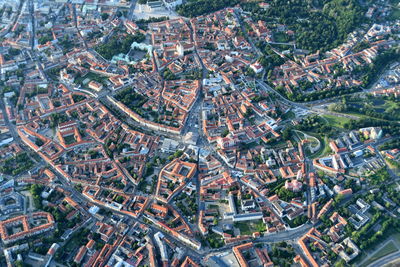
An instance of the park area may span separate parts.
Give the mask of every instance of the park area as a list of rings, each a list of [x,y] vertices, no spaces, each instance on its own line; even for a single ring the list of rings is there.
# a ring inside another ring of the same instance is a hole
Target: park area
[[[241,235],[251,235],[255,232],[264,232],[266,229],[265,222],[264,224],[262,220],[257,220],[253,221],[237,222],[234,225],[234,227],[239,229]]]
[[[396,233],[396,234],[390,236],[387,240],[383,242],[381,246],[376,247],[374,250],[370,251],[365,251],[360,258],[360,259],[359,263],[355,265],[357,266],[362,267],[372,266],[376,266],[373,264],[379,264],[376,261],[382,258],[391,254],[399,251],[400,241],[400,233]]]
[[[344,128],[344,124],[349,122],[351,120],[348,118],[340,117],[332,115],[325,115],[321,116],[327,123],[333,127],[338,128]]]
[[[396,100],[385,98],[369,97],[365,98],[355,97],[348,97],[341,102],[329,105],[328,109],[333,112],[349,114],[350,115],[354,115],[361,118],[371,118],[388,121],[400,121],[400,103]],[[345,119],[340,121],[334,120],[334,116],[330,116],[324,115],[324,117],[331,122],[337,127],[342,127],[346,123]]]

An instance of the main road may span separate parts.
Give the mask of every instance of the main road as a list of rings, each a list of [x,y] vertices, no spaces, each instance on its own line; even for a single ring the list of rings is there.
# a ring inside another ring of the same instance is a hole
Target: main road
[[[132,21],[133,20],[133,16],[135,8],[137,1],[138,0],[132,0],[131,3],[128,13],[127,18]]]
[[[379,266],[384,267],[395,266],[399,266],[400,256],[400,251],[393,253],[388,255],[373,262],[367,265],[367,267],[372,267]]]
[[[345,114],[328,111],[324,109],[317,106],[319,105],[322,106],[320,104],[313,106],[307,106],[306,104],[314,103],[319,103],[319,101],[315,102],[308,102],[304,104],[291,101],[283,96],[264,82],[260,80],[257,80],[257,81],[261,88],[265,90],[267,92],[271,92],[278,96],[282,102],[283,102],[291,106],[306,110],[313,113],[320,114],[330,115],[352,119],[359,119],[359,117],[352,115]]]
[[[1,38],[8,34],[14,25],[16,25],[16,24],[18,20],[21,15],[22,8],[25,1],[26,0],[20,0],[18,8],[14,17],[12,21],[12,22],[7,25],[7,29],[0,33],[0,38]]]

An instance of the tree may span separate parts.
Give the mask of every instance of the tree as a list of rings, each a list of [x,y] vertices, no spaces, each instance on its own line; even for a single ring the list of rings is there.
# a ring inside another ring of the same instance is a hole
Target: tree
[[[214,217],[213,224],[216,225],[218,224],[218,218],[216,217]]]
[[[291,133],[292,129],[291,127],[287,127],[282,133],[282,138],[285,140],[289,140],[291,137]]]
[[[183,151],[182,150],[178,150],[173,154],[174,158],[177,158],[183,155]]]
[[[124,200],[125,200],[123,196],[118,195],[115,199],[116,202],[120,204],[122,204]]]
[[[336,263],[335,266],[336,267],[343,267],[347,266],[345,261],[342,259]]]
[[[35,144],[40,147],[41,146],[45,143],[40,139],[38,137],[35,141]]]
[[[193,17],[216,11],[223,8],[236,5],[239,1],[237,0],[190,0],[192,1],[188,1],[184,4],[177,6],[176,10],[180,15],[188,17]]]
[[[351,255],[354,251],[351,247],[347,247],[345,250],[346,254]]]
[[[340,194],[336,195],[334,199],[335,205],[337,205],[344,199],[344,195]]]
[[[326,51],[336,46],[344,41],[348,34],[357,26],[363,22],[362,8],[357,0],[340,0],[318,1],[290,0],[292,1],[280,0],[270,1],[271,7],[266,10],[260,9],[256,3],[242,3],[242,8],[246,11],[250,13],[255,21],[260,20],[269,21],[276,20],[285,25],[296,32],[296,45],[304,49],[315,51],[318,50]],[[322,6],[315,7],[319,2]]]
[[[46,34],[48,35],[45,35],[39,38],[38,40],[39,44],[43,45],[52,40],[51,34]]]
[[[176,80],[178,78],[170,69],[166,69],[163,73],[163,78],[166,80]]]
[[[108,19],[109,15],[108,13],[102,13],[101,16],[102,20],[104,21]]]
[[[227,129],[226,129],[221,133],[221,137],[225,137],[229,134],[229,130]]]
[[[112,59],[114,55],[122,53],[122,54],[126,54],[130,51],[132,42],[136,42],[140,43],[145,40],[145,35],[141,33],[137,33],[134,35],[127,35],[123,36],[118,34],[116,34],[109,39],[108,42],[98,45],[95,49],[101,56],[108,60]]]
[[[74,189],[80,192],[84,191],[83,190],[82,184],[78,183],[80,184],[75,184],[74,187]]]

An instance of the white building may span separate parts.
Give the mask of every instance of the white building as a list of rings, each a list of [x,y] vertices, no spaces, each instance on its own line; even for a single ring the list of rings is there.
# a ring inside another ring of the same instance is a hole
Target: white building
[[[262,65],[258,62],[257,62],[253,64],[250,65],[252,66],[250,66],[253,71],[257,74],[262,72],[263,70],[263,69]]]
[[[182,0],[163,0],[163,2],[166,8],[169,9],[173,9],[177,6],[182,4]]]

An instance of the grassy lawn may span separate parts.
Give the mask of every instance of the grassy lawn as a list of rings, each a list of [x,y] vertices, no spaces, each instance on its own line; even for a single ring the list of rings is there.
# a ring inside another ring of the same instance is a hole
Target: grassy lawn
[[[366,100],[368,104],[367,106],[372,109],[376,113],[386,113],[390,114],[395,113],[396,115],[392,115],[391,118],[386,119],[382,118],[372,115],[367,115],[361,112],[355,110],[349,111],[344,111],[339,113],[351,115],[358,117],[362,119],[372,119],[384,121],[393,121],[399,118],[396,113],[400,107],[400,104],[396,101],[377,99],[372,101]],[[331,120],[334,116],[326,115],[320,117],[322,117],[329,121],[334,127],[335,121]],[[349,102],[349,104],[358,108],[362,108],[361,104],[354,102]],[[350,120],[343,117],[343,123]],[[337,127],[340,127],[340,122],[339,124],[335,123]]]
[[[395,233],[390,236],[393,238],[399,245],[400,243],[400,233]]]
[[[357,112],[340,112],[340,113],[354,116],[359,117],[361,119],[370,119],[383,121],[387,122],[388,120],[383,119],[375,117],[364,115],[366,114],[362,114]]]
[[[282,120],[290,119],[294,119],[296,116],[294,112],[292,111],[290,111],[286,113],[282,116]]]
[[[211,248],[219,248],[223,246],[224,244],[224,242],[221,236],[215,233],[209,233],[207,236],[207,240]]]
[[[65,143],[68,145],[72,144],[76,142],[74,135],[68,135],[70,136],[65,136],[64,139]]]
[[[396,101],[377,99],[373,101],[372,101],[371,105],[374,110],[379,113],[390,112],[390,113],[396,111],[400,108],[400,103]]]
[[[234,223],[235,228],[239,228],[241,236],[242,235],[252,235],[252,233],[257,232],[262,232],[266,230],[266,229],[265,225],[262,220],[255,220],[257,221],[239,222]]]
[[[79,234],[75,234],[71,239],[67,241],[67,242],[63,248],[64,251],[70,252],[76,249],[80,246],[80,243],[85,243],[81,241],[86,239],[85,238],[85,237],[80,236]]]
[[[390,108],[395,109],[393,108],[398,108],[400,104],[397,102],[389,100],[385,100],[385,103],[381,106],[388,109]],[[400,14],[400,9],[399,12]]]
[[[395,252],[397,251],[397,249],[393,242],[394,241],[391,241],[388,243],[383,247],[379,250],[374,253],[372,257],[368,260],[368,263],[371,263],[385,256]]]
[[[0,172],[9,175],[17,175],[26,171],[31,168],[34,164],[28,153],[24,152],[20,153],[19,152],[16,156],[10,157],[0,163]]]
[[[268,147],[272,148],[277,149],[283,148],[287,146],[287,142],[285,140],[281,139],[279,141],[275,141],[270,143],[268,143]]]
[[[389,19],[391,20],[395,20],[400,19],[400,9],[398,8],[393,8],[393,9],[390,15],[389,14]]]
[[[308,156],[312,159],[321,157],[327,155],[331,152],[331,150],[329,146],[327,137],[323,138],[322,137],[315,134],[311,134],[307,132],[308,135],[311,135],[315,137],[320,141],[321,145],[320,149],[316,152],[312,154],[310,152],[307,148],[306,152],[306,156]]]
[[[326,137],[323,139],[319,139],[321,143],[321,147],[320,151],[318,151],[312,155],[310,156],[313,158],[318,158],[326,155],[330,153],[331,151],[330,147],[329,146],[327,141],[328,141]]]
[[[239,228],[241,236],[242,235],[251,235],[252,233],[248,224],[244,222],[237,222],[239,223],[235,223],[235,227]]]
[[[400,169],[398,168],[387,160],[386,158],[385,161],[387,165],[388,165],[390,169],[391,169],[396,173],[394,174],[399,175],[400,173]]]
[[[271,47],[281,50],[281,51],[288,50],[292,49],[293,47],[292,45],[280,44],[271,44]]]
[[[313,147],[317,146],[319,141],[319,139],[313,135],[308,135],[301,131],[300,131],[294,130],[296,131],[293,131],[299,141],[299,142],[303,140],[308,140],[309,143],[306,146],[306,154],[307,156],[311,155],[311,151],[309,150],[310,146]]]
[[[281,32],[277,32],[279,33],[274,33],[273,38],[274,36],[274,41],[276,42],[283,43],[287,42],[289,38],[288,37],[285,33]]]
[[[78,84],[82,84],[83,86],[83,80],[84,82],[87,78],[89,81],[87,82],[90,82],[92,80],[96,81],[100,83],[104,84],[108,78],[109,77],[102,76],[96,73],[90,72],[89,73],[82,77],[79,77],[75,79],[75,83]],[[86,83],[85,86],[87,85]]]
[[[332,115],[324,115],[320,117],[323,117],[328,123],[328,124],[332,126],[333,127],[339,128],[343,128],[345,123],[351,122],[349,118],[339,117]]]

